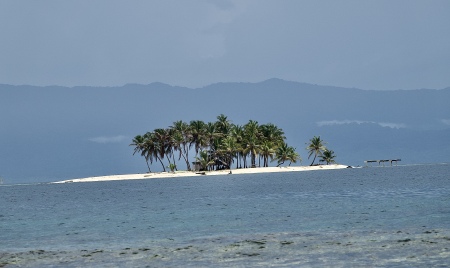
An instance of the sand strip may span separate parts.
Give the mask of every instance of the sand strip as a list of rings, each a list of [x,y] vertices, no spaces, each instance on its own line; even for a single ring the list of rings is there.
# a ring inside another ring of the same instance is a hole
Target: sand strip
[[[190,171],[162,172],[149,173],[139,174],[133,174],[115,175],[80,178],[61,181],[53,182],[56,183],[88,182],[106,181],[123,180],[151,179],[156,178],[175,178],[186,177],[220,175],[228,175],[230,172],[230,170],[221,170],[219,171],[196,172]],[[237,169],[231,169],[232,174],[251,174],[262,173],[285,172],[307,171],[320,170],[343,169],[349,167],[345,165],[332,164],[334,165],[303,166],[272,167],[253,168]]]

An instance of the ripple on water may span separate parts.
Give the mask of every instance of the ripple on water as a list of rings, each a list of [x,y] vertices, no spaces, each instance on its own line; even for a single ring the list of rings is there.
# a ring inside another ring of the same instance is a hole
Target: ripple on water
[[[290,267],[297,267],[302,264],[312,267],[380,266],[411,267],[431,265],[435,266],[446,265],[450,256],[450,232],[446,230],[424,228],[419,232],[415,230],[399,230],[394,232],[376,231],[357,232],[299,233],[263,233],[240,236],[217,236],[198,238],[186,241],[168,240],[149,241],[143,245],[136,245],[132,247],[57,251],[33,250],[22,252],[0,254],[0,265],[15,265],[23,267],[31,267],[53,265],[63,265],[67,267],[109,265],[114,265],[163,267],[172,266],[194,267],[203,266],[226,267],[236,265],[258,267],[265,267],[270,265]]]

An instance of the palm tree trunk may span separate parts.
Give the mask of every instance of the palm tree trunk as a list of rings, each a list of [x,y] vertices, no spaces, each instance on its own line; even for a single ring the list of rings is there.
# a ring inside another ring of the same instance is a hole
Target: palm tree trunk
[[[183,156],[186,162],[187,167],[188,171],[191,171],[191,169],[189,161],[188,152],[190,151],[186,150],[186,146],[184,144],[183,148],[184,152],[186,156],[186,157]]]
[[[254,153],[252,151],[251,156],[251,168],[257,167],[256,166],[256,157]]]
[[[312,162],[310,166],[312,166],[313,165],[317,155],[316,153],[315,155]]]
[[[167,153],[166,156],[166,157],[169,163],[169,165],[172,164],[168,155]]]
[[[166,171],[165,167],[160,157],[157,157],[157,158],[160,162],[163,168],[163,171],[166,172]]]
[[[175,166],[175,170],[178,171],[177,167],[176,166],[176,161],[174,155],[175,155],[173,147],[172,147],[171,151],[172,149],[172,156],[173,162]]]
[[[191,171],[190,167],[189,162],[183,153],[181,154],[185,161],[187,166],[187,170],[190,171]]]
[[[148,160],[149,159],[146,159],[146,163],[149,171],[150,174],[151,172],[150,166]]]

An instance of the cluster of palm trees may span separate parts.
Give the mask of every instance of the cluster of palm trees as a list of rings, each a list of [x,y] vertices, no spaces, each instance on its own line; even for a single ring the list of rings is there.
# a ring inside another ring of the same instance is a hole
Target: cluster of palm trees
[[[134,146],[134,154],[139,153],[145,158],[150,173],[150,165],[154,162],[159,162],[162,166],[163,170],[167,171],[164,162],[168,163],[168,168],[172,171],[177,170],[177,162],[183,159],[188,171],[192,170],[188,153],[195,153],[194,162],[199,170],[205,171],[210,170],[231,169],[234,162],[237,168],[255,167],[260,166],[267,167],[270,161],[277,161],[278,167],[286,162],[295,163],[301,159],[295,148],[289,146],[285,141],[284,131],[273,124],[260,124],[256,121],[251,120],[243,126],[232,124],[224,114],[217,116],[217,121],[206,123],[200,120],[194,120],[189,122],[177,121],[167,128],[159,128],[141,135],[135,136],[130,146]]]
[[[325,145],[327,143],[323,141],[320,137],[321,136],[314,136],[307,145],[307,150],[309,150],[309,154],[308,158],[309,158],[313,155],[314,155],[313,162],[312,160],[311,166],[315,164],[314,163],[318,155],[322,159],[318,160],[321,162],[325,162],[328,164],[327,165],[331,163],[335,163],[335,161],[336,155],[335,155],[333,150],[329,150]]]

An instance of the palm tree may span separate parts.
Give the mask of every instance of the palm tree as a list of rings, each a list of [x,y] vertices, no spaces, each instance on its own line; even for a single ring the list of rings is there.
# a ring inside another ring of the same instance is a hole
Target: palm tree
[[[267,140],[263,141],[260,147],[260,153],[263,158],[263,167],[268,167],[269,158],[272,160],[275,154],[276,150],[276,148],[273,143]]]
[[[198,157],[196,157],[196,161],[199,163],[200,167],[200,171],[207,171],[209,167],[210,166],[214,164],[214,161],[212,160],[210,160],[209,155],[207,151],[201,150],[199,153]]]
[[[299,159],[301,162],[301,159],[295,148],[287,145],[286,143],[282,143],[276,150],[275,157],[274,161],[276,159],[278,164],[277,167],[283,164],[284,164],[285,161],[289,161],[289,167],[293,161],[295,164]]]
[[[231,122],[227,119],[227,116],[220,114],[221,115],[217,116],[216,126],[218,131],[219,132],[225,135],[229,134],[230,130],[231,130],[232,126]]]
[[[296,148],[292,147],[289,147],[288,157],[287,159],[289,162],[289,166],[293,163],[297,163],[295,162],[299,161],[301,162],[302,160],[300,156],[296,151]]]
[[[334,151],[333,150],[325,149],[322,154],[320,162],[326,162],[328,166],[329,163],[336,163],[336,161],[334,160],[336,157],[336,155],[334,155]]]
[[[162,161],[165,155],[170,165],[171,163],[169,156],[170,152],[171,154],[171,149],[168,140],[168,134],[166,130],[161,128],[153,130],[154,136],[153,143],[154,141],[156,151],[164,172],[166,172],[165,166],[164,165]]]
[[[283,143],[277,148],[275,153],[275,157],[272,161],[277,160],[277,167],[283,164],[284,164],[284,162],[288,160],[289,152],[289,146],[285,143]]]
[[[271,123],[263,125],[260,126],[260,131],[261,133],[264,137],[264,139],[274,144],[275,145],[279,145],[283,143],[285,138],[283,130],[279,128],[275,125]]]
[[[134,156],[137,152],[141,152],[141,156],[144,156],[149,172],[151,172],[149,161],[152,162],[153,158],[152,159],[151,154],[147,154],[147,152],[145,146],[145,137],[140,135],[138,135],[133,138],[132,143],[128,146],[135,146],[133,154]]]
[[[231,164],[236,160],[236,168],[242,168],[242,161],[244,167],[256,167],[256,160],[258,156],[258,166],[262,161],[264,168],[268,166],[269,161],[278,160],[278,166],[289,160],[289,165],[301,159],[295,149],[286,144],[283,130],[271,123],[259,125],[257,121],[250,120],[243,126],[233,125],[225,115],[221,114],[214,123],[205,123],[200,120],[192,120],[189,124],[180,120],[175,122],[168,129],[159,128],[141,135],[137,135],[129,146],[135,146],[133,155],[139,152],[145,158],[150,173],[150,165],[154,160],[161,163],[163,170],[166,171],[165,158],[168,162],[168,167],[172,170],[176,170],[178,161],[183,158],[186,163],[187,169],[191,170],[189,159],[189,153],[193,146],[196,152],[195,157],[204,170],[213,169],[231,168]],[[321,156],[325,149],[320,137],[314,137],[308,147],[310,156],[314,153],[313,165],[317,155]],[[246,165],[249,158],[251,165]],[[330,163],[335,160],[331,158],[329,162],[324,162]]]
[[[187,169],[189,171],[191,171],[191,169],[189,161],[189,152],[188,147],[187,149],[190,139],[190,134],[189,125],[183,121],[179,120],[179,121],[174,122],[172,126],[169,127],[174,130],[173,138],[174,142],[174,146],[180,151],[180,156],[182,156],[186,163]]]
[[[240,156],[242,160],[243,159],[244,159],[243,147],[242,147],[244,135],[244,131],[242,126],[238,125],[232,125],[231,129],[230,134],[236,141],[236,142],[238,145],[237,150],[237,154],[236,169],[238,168],[242,168],[242,165],[240,160],[239,159]]]
[[[236,139],[231,136],[227,136],[227,137],[223,139],[220,148],[220,153],[224,154],[225,157],[224,158],[227,165],[230,170],[231,168],[231,164],[236,153],[238,149],[238,145],[236,141]]]
[[[144,137],[140,135],[138,135],[134,137],[131,144],[128,146],[135,146],[133,154],[134,155],[135,153],[143,150]]]
[[[167,148],[166,149],[168,153],[172,156],[173,164],[175,166],[175,170],[177,170],[175,156],[175,152],[179,150],[178,160],[180,160],[182,155],[181,142],[182,144],[183,139],[182,135],[174,129],[173,128],[169,128],[167,129],[166,130],[166,144]],[[170,165],[170,160],[169,162],[169,166],[174,167]]]
[[[222,133],[218,132],[217,125],[211,122],[209,122],[204,125],[204,127],[203,132],[205,144],[206,145],[210,147],[210,150],[214,148],[211,147],[214,147],[214,142],[224,136]]]
[[[171,140],[172,148],[173,152],[173,156],[175,155],[175,151],[177,151],[179,152],[178,156],[178,160],[180,160],[182,156],[183,158],[186,163],[188,171],[189,169],[190,171],[190,166],[188,161],[185,155],[184,150],[184,146],[185,142],[183,136],[180,132],[174,130],[170,138]],[[175,159],[174,162],[175,164]]]
[[[215,159],[216,157],[216,153],[220,145],[220,139],[223,135],[217,131],[217,126],[215,123],[209,122],[204,125],[203,134],[203,139],[205,147],[209,147],[209,151],[208,149],[210,159]]]
[[[205,124],[203,121],[199,120],[194,120],[192,121],[191,121],[189,126],[190,128],[190,132],[191,138],[189,146],[190,149],[193,144],[195,146],[196,158],[200,149],[206,146],[206,142],[204,132],[205,134]]]
[[[320,136],[314,136],[310,141],[306,149],[307,149],[309,154],[308,159],[314,154],[314,156],[311,166],[313,165],[315,160],[317,156],[321,156],[324,150],[326,150],[326,147],[324,146],[325,142],[322,140],[321,140]]]
[[[243,141],[244,153],[250,153],[251,163],[251,168],[256,167],[256,155],[258,154],[259,148],[260,139],[259,138],[260,133],[259,132],[259,126],[257,121],[249,120],[249,122],[245,125],[244,126],[244,137]]]
[[[262,136],[262,141],[260,149],[264,162],[263,166],[266,167],[268,166],[269,158],[273,159],[275,152],[278,147],[284,143],[285,138],[283,130],[279,128],[275,125],[271,123],[260,125],[259,131]]]
[[[158,153],[157,142],[154,140],[156,140],[155,135],[153,132],[149,132],[145,133],[143,137],[144,137],[143,152],[142,150],[141,155],[145,156],[150,162],[151,163],[153,162],[153,158],[160,161],[162,165],[163,164],[160,159]]]

